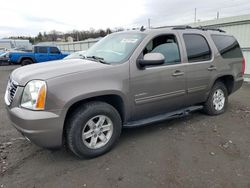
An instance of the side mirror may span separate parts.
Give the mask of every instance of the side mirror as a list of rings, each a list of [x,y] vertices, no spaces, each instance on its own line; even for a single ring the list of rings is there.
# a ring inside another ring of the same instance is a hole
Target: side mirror
[[[148,66],[152,65],[152,66],[156,65],[160,65],[164,64],[165,58],[161,53],[148,53],[144,55],[143,59],[139,59],[138,62],[138,64],[142,67]]]

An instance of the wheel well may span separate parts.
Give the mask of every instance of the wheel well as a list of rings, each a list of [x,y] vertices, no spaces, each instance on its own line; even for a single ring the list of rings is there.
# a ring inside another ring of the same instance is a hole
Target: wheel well
[[[65,143],[66,126],[65,125],[67,120],[76,109],[80,106],[88,102],[95,101],[100,101],[105,102],[111,105],[117,110],[121,117],[122,122],[126,121],[125,120],[125,114],[124,103],[121,97],[117,95],[106,95],[102,96],[94,97],[82,100],[77,102],[70,106],[70,107],[67,112],[64,123],[63,134],[63,143]]]
[[[34,62],[32,58],[28,57],[23,57],[22,59],[21,57],[20,63],[25,60],[32,60],[30,61]]]
[[[122,122],[124,122],[125,118],[125,114],[124,103],[121,97],[117,95],[105,95],[103,96],[99,96],[86,99],[79,101],[70,106],[70,108],[68,110],[65,119],[65,123],[67,119],[72,113],[73,113],[76,108],[77,110],[77,108],[85,103],[93,101],[100,101],[105,102],[109,104],[115,108],[121,116]]]
[[[220,81],[225,84],[226,88],[227,88],[228,94],[231,94],[233,90],[234,84],[234,77],[231,75],[225,75],[227,76],[223,76],[216,79],[215,83],[218,81]]]

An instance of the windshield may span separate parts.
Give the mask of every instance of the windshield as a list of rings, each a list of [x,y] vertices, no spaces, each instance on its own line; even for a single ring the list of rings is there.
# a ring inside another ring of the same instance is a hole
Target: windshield
[[[141,33],[115,33],[117,34],[112,34],[107,36],[101,40],[88,50],[85,55],[87,57],[97,57],[110,64],[117,64],[125,62],[129,58],[133,51],[140,43],[145,36],[145,34]]]

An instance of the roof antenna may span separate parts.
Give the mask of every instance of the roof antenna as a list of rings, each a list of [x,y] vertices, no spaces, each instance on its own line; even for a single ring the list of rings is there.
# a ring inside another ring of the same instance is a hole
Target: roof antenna
[[[142,31],[142,32],[146,30],[143,25],[142,27],[141,25],[140,31]]]

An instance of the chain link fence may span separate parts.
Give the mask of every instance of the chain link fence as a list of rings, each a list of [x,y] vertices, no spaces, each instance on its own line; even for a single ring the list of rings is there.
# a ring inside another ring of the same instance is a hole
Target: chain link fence
[[[63,52],[70,52],[70,53],[78,51],[84,51],[88,49],[92,46],[101,39],[88,39],[90,40],[80,41],[74,42],[56,43],[56,46]]]

